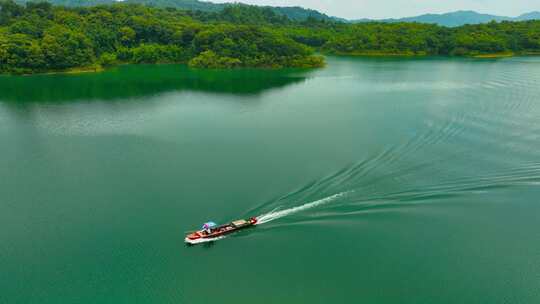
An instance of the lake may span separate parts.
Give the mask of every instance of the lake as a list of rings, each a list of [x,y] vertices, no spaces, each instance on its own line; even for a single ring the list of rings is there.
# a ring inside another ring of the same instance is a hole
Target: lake
[[[181,65],[123,66],[95,74],[65,75],[0,76],[0,242],[0,303],[497,303],[536,303],[540,301],[540,57],[521,57],[493,60],[437,58],[364,58],[328,57],[326,68],[311,70],[242,70],[220,71],[191,70]],[[215,242],[189,247],[184,244],[184,235],[210,219],[220,223],[259,215],[265,223]]]

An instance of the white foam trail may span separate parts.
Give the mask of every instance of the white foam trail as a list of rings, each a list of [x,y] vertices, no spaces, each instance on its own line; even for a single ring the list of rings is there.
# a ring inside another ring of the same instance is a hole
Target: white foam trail
[[[336,194],[322,199],[299,206],[283,210],[275,210],[257,217],[257,225],[264,224],[289,215],[302,211],[316,207],[330,202],[345,195],[347,192]]]

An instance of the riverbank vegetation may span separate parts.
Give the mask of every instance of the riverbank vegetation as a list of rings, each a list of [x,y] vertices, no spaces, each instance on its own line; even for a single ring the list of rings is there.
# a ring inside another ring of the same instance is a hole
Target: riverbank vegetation
[[[136,5],[117,5],[77,8],[54,7],[47,3],[27,3],[24,7],[11,2],[3,2],[0,14],[0,72],[25,74],[29,73],[70,70],[74,68],[98,65],[109,66],[121,63],[188,63],[193,67],[223,68],[238,67],[317,67],[323,64],[322,57],[313,55],[313,49],[267,27],[247,24],[218,21],[204,23],[194,18],[189,12],[172,9],[159,9]]]
[[[306,29],[298,29],[290,35],[295,40],[320,49],[323,53],[339,55],[385,56],[389,55],[412,56],[437,55],[456,56],[480,56],[504,54],[526,54],[540,51],[540,21],[526,21],[522,22],[492,22],[487,24],[467,25],[455,28],[449,28],[431,24],[409,23],[379,23],[319,25],[312,25]],[[322,29],[316,30],[311,30],[318,27]]]
[[[491,57],[508,56],[514,54],[536,54],[540,52],[540,21],[490,23],[449,28],[429,24],[409,23],[369,23],[351,24],[310,18],[302,21],[294,21],[277,14],[270,9],[246,5],[231,5],[218,12],[189,11],[170,8],[157,8],[139,5],[120,4],[86,7],[62,7],[49,4],[28,2],[23,6],[9,0],[0,3],[0,73],[14,73],[25,74],[42,72],[83,70],[94,69],[125,63],[185,63],[197,68],[265,67],[270,68],[293,67],[318,67],[324,64],[323,58],[314,53],[342,55],[383,56],[393,55],[408,56],[443,55],[454,56]]]

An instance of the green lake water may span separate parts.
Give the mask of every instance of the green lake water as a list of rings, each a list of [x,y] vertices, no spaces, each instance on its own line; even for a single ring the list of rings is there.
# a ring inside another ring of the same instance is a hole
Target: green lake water
[[[416,303],[540,303],[540,57],[527,57],[492,60],[434,58],[410,59],[329,58],[327,68],[312,70],[264,70],[202,71],[176,65],[150,66],[124,66],[96,74],[66,75],[0,76],[0,303]],[[266,223],[216,242],[189,247],[184,244],[184,234],[209,220],[221,223],[257,215]]]

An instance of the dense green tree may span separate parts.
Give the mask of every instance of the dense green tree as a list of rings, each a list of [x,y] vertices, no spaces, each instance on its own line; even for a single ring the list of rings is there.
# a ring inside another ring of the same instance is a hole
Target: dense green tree
[[[29,36],[24,34],[13,34],[8,36],[0,35],[0,69],[11,72],[18,73],[28,73],[42,68],[46,64],[43,51],[38,43]]]
[[[120,28],[119,33],[119,39],[121,43],[125,46],[130,46],[134,44],[135,43],[136,33],[133,29],[127,26],[124,26]]]
[[[99,60],[99,64],[102,66],[107,67],[115,65],[117,62],[117,55],[115,54],[108,53],[104,53],[100,56]]]
[[[190,60],[188,64],[192,67],[205,68],[228,68],[237,67],[241,66],[242,62],[237,58],[228,57],[224,56],[220,56],[210,50],[203,52],[196,57]]]
[[[46,30],[43,38],[41,41],[41,47],[45,56],[48,68],[53,69],[64,69],[88,65],[94,62],[95,57],[93,47],[91,40],[82,33],[73,31],[60,25],[54,25],[54,26]]]
[[[8,23],[11,19],[19,17],[25,13],[25,8],[16,4],[15,2],[9,0],[7,1],[3,1],[0,5],[0,25],[4,25]]]
[[[135,63],[164,63],[185,62],[185,56],[183,50],[179,46],[172,45],[146,44],[142,44],[137,47],[130,50],[131,54],[131,61]]]

